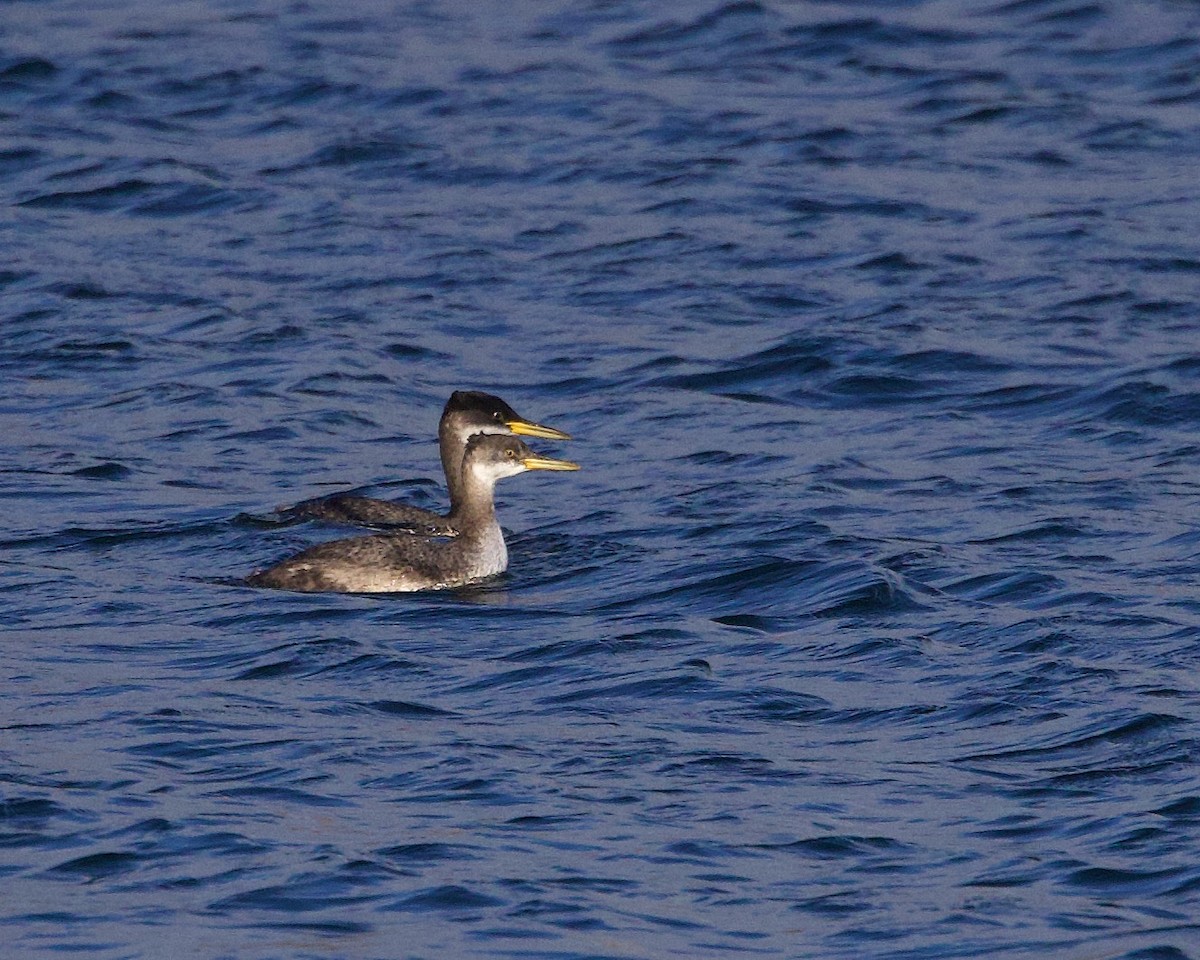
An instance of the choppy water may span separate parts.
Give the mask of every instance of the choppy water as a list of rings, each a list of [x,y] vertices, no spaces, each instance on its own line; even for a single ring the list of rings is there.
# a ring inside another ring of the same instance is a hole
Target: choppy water
[[[7,956],[326,958],[998,957],[1153,960],[1200,956],[1200,322],[1200,6],[1186,2],[618,2],[94,3],[17,0],[0,5],[0,498],[0,717],[0,931]],[[275,594],[221,583],[343,529],[256,523],[274,506],[346,487],[440,505],[434,430],[442,402],[456,387],[486,388],[579,439],[542,449],[583,462],[582,474],[515,477],[499,490],[512,567],[502,581],[459,593],[377,598]]]

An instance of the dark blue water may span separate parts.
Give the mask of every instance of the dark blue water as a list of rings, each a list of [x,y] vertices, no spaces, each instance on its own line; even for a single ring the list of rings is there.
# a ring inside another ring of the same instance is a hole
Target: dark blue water
[[[203,958],[1033,958],[1175,960],[1200,953],[1200,5],[1179,1],[866,2],[298,3],[19,0],[0,4],[0,728],[0,929],[4,957]],[[402,597],[311,596],[248,590],[230,579],[345,529],[258,521],[277,505],[341,489],[443,504],[433,431],[453,388],[487,389],[578,440],[540,448],[584,463],[582,473],[516,477],[499,488],[512,565],[500,581],[465,591]]]

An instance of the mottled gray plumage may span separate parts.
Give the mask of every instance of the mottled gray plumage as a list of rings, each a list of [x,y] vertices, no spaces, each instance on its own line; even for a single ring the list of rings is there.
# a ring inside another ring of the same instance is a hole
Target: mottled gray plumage
[[[517,437],[481,434],[468,441],[462,464],[457,538],[446,540],[430,539],[403,533],[381,534],[333,541],[310,548],[246,579],[249,585],[312,592],[401,592],[457,586],[500,573],[507,568],[507,549],[494,511],[494,487],[498,479],[532,469],[577,470],[577,464],[539,456]]]
[[[281,508],[276,512],[289,519],[315,519],[347,525],[388,528],[399,528],[403,531],[425,536],[457,536],[458,525],[453,503],[450,512],[444,516],[433,511],[404,503],[350,494],[335,494],[330,496],[303,501],[287,508]]]
[[[315,519],[354,525],[401,528],[426,536],[455,536],[459,533],[462,492],[461,478],[463,458],[468,441],[477,434],[517,434],[555,439],[571,439],[567,433],[525,419],[503,400],[493,395],[477,391],[455,391],[444,406],[439,425],[439,450],[450,499],[450,512],[445,515],[403,503],[348,494],[339,494],[307,500],[276,511],[288,519]]]

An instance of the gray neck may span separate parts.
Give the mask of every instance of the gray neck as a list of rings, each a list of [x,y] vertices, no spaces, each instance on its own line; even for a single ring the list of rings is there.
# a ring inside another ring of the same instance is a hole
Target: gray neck
[[[468,470],[465,464],[460,470],[458,488],[458,497],[454,499],[450,516],[456,522],[463,534],[476,530],[489,529],[497,524],[494,505],[495,478],[482,477]]]
[[[447,485],[452,513],[457,510],[462,494],[462,466],[466,443],[452,423],[447,420],[439,424],[439,442],[440,456]]]

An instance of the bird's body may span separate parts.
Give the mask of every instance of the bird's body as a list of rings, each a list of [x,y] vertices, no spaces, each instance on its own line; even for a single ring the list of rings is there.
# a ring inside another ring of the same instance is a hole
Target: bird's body
[[[477,538],[458,537],[452,540],[429,539],[405,533],[379,534],[334,541],[318,545],[249,578],[250,585],[310,592],[385,593],[436,589],[464,584],[500,573],[507,569],[507,550],[500,529],[497,525]]]
[[[307,500],[277,511],[287,519],[316,519],[343,524],[403,529],[426,536],[456,536],[460,529],[462,502],[462,464],[467,445],[472,437],[481,434],[522,435],[564,440],[570,438],[567,433],[525,419],[499,397],[476,391],[456,391],[447,402],[439,423],[439,449],[450,499],[450,511],[444,515],[409,504],[349,494],[340,494]]]
[[[312,592],[350,592],[357,593],[402,592],[460,586],[506,571],[508,553],[494,509],[494,486],[498,479],[528,470],[577,470],[577,464],[539,456],[521,441],[511,436],[479,435],[468,441],[462,464],[457,537],[445,541],[401,533],[382,534],[332,541],[306,550],[248,578],[249,585]]]
[[[458,535],[458,527],[453,508],[446,515],[405,503],[351,494],[336,494],[304,501],[276,512],[289,519],[313,519],[346,525],[396,529],[426,536],[439,536],[452,537]]]

